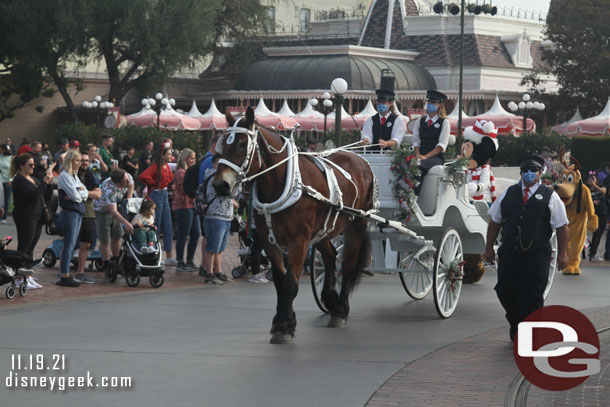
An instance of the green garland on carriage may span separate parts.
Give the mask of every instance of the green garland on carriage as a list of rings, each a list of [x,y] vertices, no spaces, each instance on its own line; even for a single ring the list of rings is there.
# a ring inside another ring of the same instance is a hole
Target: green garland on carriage
[[[397,215],[400,220],[406,224],[415,216],[415,210],[417,197],[415,194],[415,189],[419,184],[419,177],[421,173],[414,151],[414,147],[407,144],[403,144],[392,150],[392,164],[390,168],[394,176],[393,181],[393,192],[398,201],[399,211]]]

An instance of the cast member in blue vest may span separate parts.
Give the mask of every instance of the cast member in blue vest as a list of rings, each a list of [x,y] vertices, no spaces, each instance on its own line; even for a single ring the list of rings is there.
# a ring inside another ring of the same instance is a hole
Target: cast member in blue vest
[[[554,229],[556,232],[558,244],[557,257],[557,267],[561,270],[567,266],[568,220],[564,205],[557,193],[540,183],[540,179],[544,162],[542,158],[533,155],[523,158],[520,163],[521,179],[519,183],[508,188],[494,203],[489,210],[491,217],[487,232],[486,261],[495,262],[494,243],[502,230],[502,244],[498,251],[498,281],[495,287],[498,297],[506,312],[506,317],[510,325],[509,337],[513,341],[519,324],[531,313],[544,305],[543,294],[547,284],[552,251],[550,241]]]
[[[446,95],[436,90],[428,90],[426,98],[427,99],[426,110],[427,114],[419,120],[418,124],[413,129],[413,145],[416,157],[421,160],[420,167],[422,173],[422,177],[434,166],[444,164],[444,153],[448,147],[450,132],[450,124],[446,117],[445,108],[443,102],[447,99]]]
[[[394,77],[382,72],[380,88],[376,90],[376,109],[378,113],[368,118],[364,124],[361,133],[361,141],[366,145],[371,144],[371,147],[367,147],[367,151],[385,149],[397,146],[401,143],[406,131],[406,124],[403,116],[399,114],[395,106],[394,101],[395,94],[394,89]]]

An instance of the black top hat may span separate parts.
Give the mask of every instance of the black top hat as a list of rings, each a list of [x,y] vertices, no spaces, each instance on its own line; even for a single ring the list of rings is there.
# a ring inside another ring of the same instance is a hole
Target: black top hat
[[[380,88],[381,89],[377,89],[376,92],[377,99],[383,101],[390,101],[394,100],[395,94],[394,90],[395,84],[395,78],[392,72],[388,69],[384,69],[381,71]]]
[[[441,103],[448,98],[447,97],[447,96],[441,92],[440,92],[436,90],[427,90],[427,92],[426,99],[427,99],[432,102],[437,102]]]
[[[520,168],[528,167],[532,166],[536,166],[540,168],[544,167],[544,161],[541,157],[534,155],[529,155],[522,157],[520,161]]]

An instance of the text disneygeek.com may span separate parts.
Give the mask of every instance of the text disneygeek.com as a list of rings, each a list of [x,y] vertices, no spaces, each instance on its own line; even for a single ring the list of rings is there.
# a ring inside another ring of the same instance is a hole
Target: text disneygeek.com
[[[26,355],[16,354],[11,356],[11,369],[7,377],[5,375],[4,386],[10,389],[43,389],[53,391],[63,391],[71,389],[89,389],[93,388],[110,389],[120,389],[131,388],[133,385],[131,376],[105,376],[95,377],[90,371],[86,371],[83,375],[56,375],[66,369],[66,360],[65,355],[61,354],[46,355],[40,354],[28,354]],[[51,376],[43,375],[47,372],[56,374]]]

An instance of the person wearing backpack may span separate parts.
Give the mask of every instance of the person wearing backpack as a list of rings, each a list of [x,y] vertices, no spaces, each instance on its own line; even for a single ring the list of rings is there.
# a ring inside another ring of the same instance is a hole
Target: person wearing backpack
[[[176,244],[177,271],[187,271],[191,272],[196,269],[193,261],[200,235],[200,224],[199,215],[195,213],[194,206],[194,199],[186,193],[185,186],[185,175],[189,168],[194,167],[195,161],[195,152],[188,148],[186,148],[180,153],[174,175],[175,195],[173,203],[173,209],[177,219],[178,225]],[[187,236],[189,239],[186,262],[184,262],[184,252]]]
[[[222,272],[222,253],[226,248],[230,230],[231,221],[234,215],[234,208],[239,206],[231,196],[218,196],[212,184],[211,179],[214,174],[220,156],[216,154],[213,158],[214,168],[206,171],[204,181],[201,185],[205,185],[205,197],[207,205],[204,215],[204,225],[206,237],[206,244],[202,259],[202,266],[206,271],[204,275],[204,283],[220,285],[232,281],[231,277]]]

